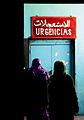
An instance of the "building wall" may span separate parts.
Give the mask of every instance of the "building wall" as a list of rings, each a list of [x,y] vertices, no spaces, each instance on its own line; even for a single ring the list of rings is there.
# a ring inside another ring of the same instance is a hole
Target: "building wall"
[[[79,113],[80,114],[84,114],[84,71],[83,73],[84,69],[84,29],[83,31],[84,27],[84,13],[83,15],[84,8],[84,4],[24,4],[24,38],[29,38],[27,37],[31,36],[31,26],[30,17],[38,15],[39,16],[75,16],[77,19],[77,25],[76,29],[77,37],[75,40],[75,68],[76,74],[75,72],[76,81],[75,79],[76,83],[76,89],[78,97],[80,110]]]

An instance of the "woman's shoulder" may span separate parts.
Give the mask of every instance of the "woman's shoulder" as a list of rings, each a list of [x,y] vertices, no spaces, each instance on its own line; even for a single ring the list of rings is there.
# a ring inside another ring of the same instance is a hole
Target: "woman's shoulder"
[[[71,79],[72,79],[72,76],[70,74],[66,73],[65,76],[66,78]]]
[[[65,77],[68,84],[73,84],[73,80],[74,81],[71,75],[70,74],[66,74]]]

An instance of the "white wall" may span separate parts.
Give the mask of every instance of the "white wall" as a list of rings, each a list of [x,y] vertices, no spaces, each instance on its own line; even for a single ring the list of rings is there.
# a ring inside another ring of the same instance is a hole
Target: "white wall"
[[[75,40],[75,65],[76,69],[75,67],[76,73],[76,88],[79,101],[80,109],[79,113],[84,114],[84,13],[83,15],[84,8],[84,4],[24,4],[24,38],[29,38],[27,37],[31,36],[31,31],[30,27],[31,27],[30,21],[30,17],[38,15],[39,16],[75,16],[77,19],[77,38]]]

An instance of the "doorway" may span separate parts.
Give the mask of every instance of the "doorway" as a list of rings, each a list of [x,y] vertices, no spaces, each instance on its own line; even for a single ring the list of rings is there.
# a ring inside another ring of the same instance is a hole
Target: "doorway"
[[[32,62],[33,59],[36,58],[40,58],[41,62],[41,64],[47,72],[51,73],[52,75],[53,73],[54,62],[58,60],[62,60],[64,61],[66,65],[66,69],[67,73],[68,73],[73,76],[74,79],[75,77],[75,69],[74,67],[75,61],[74,48],[75,50],[74,46],[74,42],[70,40],[32,40],[30,41],[29,50],[29,67],[31,66]]]

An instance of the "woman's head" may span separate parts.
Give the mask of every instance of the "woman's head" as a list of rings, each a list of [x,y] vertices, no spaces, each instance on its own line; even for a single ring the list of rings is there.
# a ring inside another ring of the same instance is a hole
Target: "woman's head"
[[[65,63],[62,61],[56,61],[54,64],[54,74],[61,74],[65,73],[66,69]]]
[[[39,58],[35,58],[34,60],[33,58],[32,65],[34,67],[38,67],[40,64],[40,59]]]

